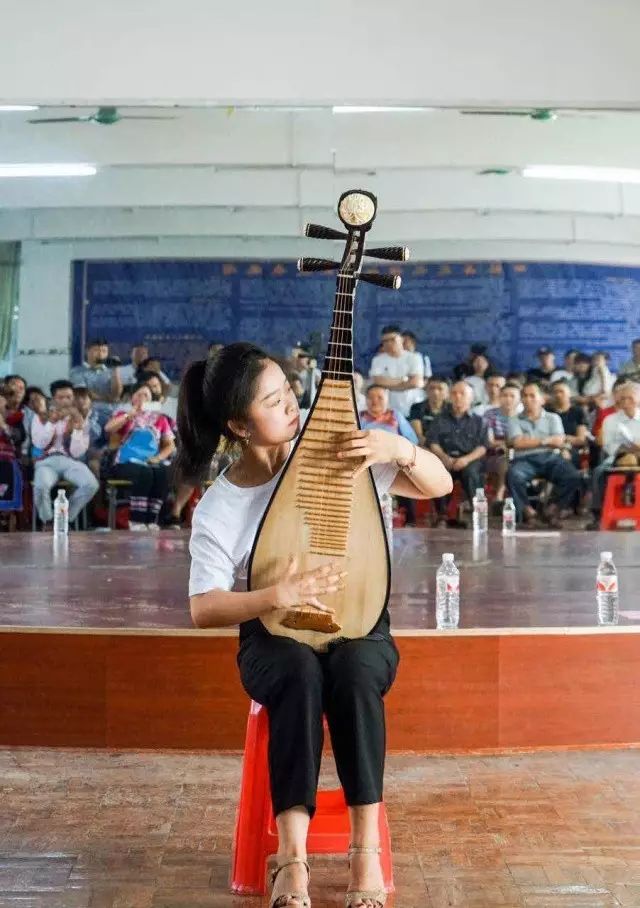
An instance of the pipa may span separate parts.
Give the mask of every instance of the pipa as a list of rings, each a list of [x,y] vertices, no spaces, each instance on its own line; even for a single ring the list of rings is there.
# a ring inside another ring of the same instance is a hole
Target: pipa
[[[347,572],[343,589],[321,600],[336,611],[333,617],[301,604],[295,611],[276,611],[261,619],[269,633],[291,637],[321,651],[337,638],[362,638],[375,626],[388,600],[390,581],[390,558],[383,518],[370,469],[352,479],[356,461],[339,461],[336,456],[339,442],[360,426],[353,383],[353,312],[357,283],[363,281],[398,290],[400,276],[360,273],[363,256],[400,261],[409,258],[405,247],[385,247],[365,251],[365,238],[376,216],[377,202],[374,194],[354,189],[340,195],[337,212],[347,232],[310,224],[305,228],[307,237],[345,241],[341,262],[304,258],[297,263],[300,271],[338,270],[329,341],[318,391],[306,422],[280,478],[256,534],[248,569],[248,589],[261,589],[281,579],[292,555],[298,556],[299,570],[308,570],[335,561]]]

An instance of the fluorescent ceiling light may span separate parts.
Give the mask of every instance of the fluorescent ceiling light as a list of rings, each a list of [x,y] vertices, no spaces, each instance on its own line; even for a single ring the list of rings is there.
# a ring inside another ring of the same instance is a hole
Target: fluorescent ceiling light
[[[435,109],[431,107],[388,106],[384,107],[369,106],[334,106],[332,109],[333,114],[368,113],[390,112],[394,113],[415,112],[429,112]]]
[[[25,177],[67,177],[96,175],[97,169],[94,165],[83,163],[22,163],[20,164],[0,164],[0,178]]]
[[[640,169],[590,166],[558,165],[529,165],[522,170],[522,176],[529,177],[547,179],[624,183],[640,183]]]
[[[29,105],[0,105],[0,112],[27,112],[39,110],[39,106]]]

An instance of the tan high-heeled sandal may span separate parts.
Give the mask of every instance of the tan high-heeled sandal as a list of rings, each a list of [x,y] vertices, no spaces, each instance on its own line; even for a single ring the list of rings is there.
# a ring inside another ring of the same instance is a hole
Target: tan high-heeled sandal
[[[298,908],[298,906],[287,906],[288,901],[294,899],[299,902],[299,908],[311,908],[311,902],[307,893],[297,892],[292,892],[288,893],[284,893],[272,899],[269,904],[269,908]],[[310,869],[307,861],[301,858],[291,858],[278,865],[270,871],[269,877],[272,888],[280,871],[289,866],[298,863],[303,864],[307,870],[308,882],[310,878]]]
[[[384,908],[387,898],[387,893],[385,888],[381,888],[376,890],[348,890],[345,896],[345,908],[351,908],[359,902],[365,902],[368,900],[373,903],[378,908]],[[383,850],[379,847],[367,846],[358,846],[350,845],[348,851],[349,867],[351,863],[350,859],[353,854],[381,854]]]

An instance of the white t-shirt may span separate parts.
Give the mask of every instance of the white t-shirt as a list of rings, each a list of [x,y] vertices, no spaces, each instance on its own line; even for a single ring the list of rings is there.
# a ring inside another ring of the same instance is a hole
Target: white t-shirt
[[[386,353],[378,354],[373,358],[369,375],[373,380],[375,376],[400,379],[417,375],[424,378],[424,362],[421,354],[416,352],[404,351],[400,356],[396,357]],[[389,404],[390,408],[399,410],[404,416],[408,417],[411,406],[414,401],[415,391],[420,389],[410,389],[402,391],[396,391],[389,389]]]
[[[222,472],[199,502],[193,514],[190,543],[191,565],[189,584],[189,596],[208,592],[214,589],[231,590],[246,590],[248,561],[259,525],[284,466],[268,483],[246,489],[231,483]],[[398,470],[396,463],[374,464],[372,471],[378,496],[385,494],[392,485]]]

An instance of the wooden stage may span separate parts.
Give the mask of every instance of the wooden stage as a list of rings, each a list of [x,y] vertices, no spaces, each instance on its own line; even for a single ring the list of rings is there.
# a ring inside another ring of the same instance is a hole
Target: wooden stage
[[[622,745],[640,742],[640,533],[577,533],[529,534],[507,539],[492,531],[483,544],[475,544],[470,531],[395,530],[393,587],[390,609],[402,661],[395,685],[387,698],[388,744],[390,751],[453,752],[572,746]],[[187,603],[188,533],[136,534],[72,533],[66,550],[44,533],[0,536],[0,744],[133,748],[242,749],[248,702],[236,676],[236,630],[201,630],[192,628]],[[461,621],[457,631],[435,630],[435,572],[443,551],[453,551],[461,571]],[[620,624],[606,629],[597,625],[594,587],[599,551],[611,548],[621,577]]]

